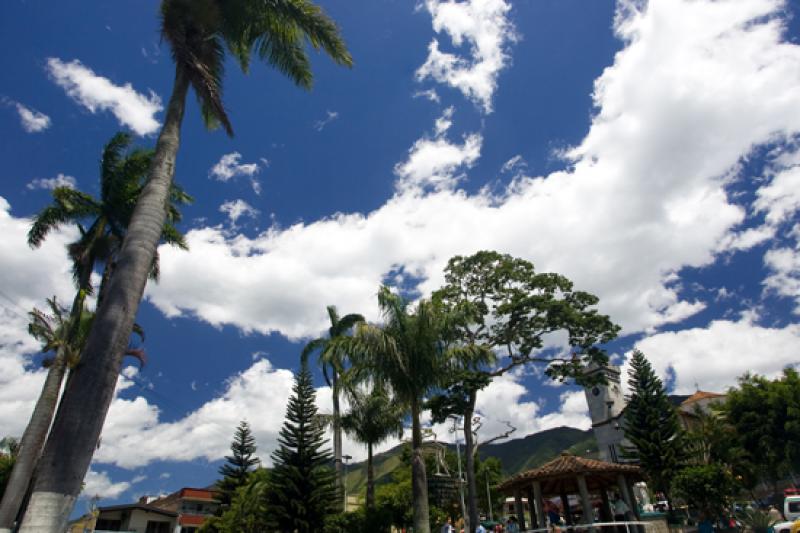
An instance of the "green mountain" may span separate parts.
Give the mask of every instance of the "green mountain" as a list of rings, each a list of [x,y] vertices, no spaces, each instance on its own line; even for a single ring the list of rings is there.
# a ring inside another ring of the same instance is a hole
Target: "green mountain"
[[[525,437],[479,447],[479,456],[483,459],[494,456],[500,459],[505,474],[510,476],[518,472],[540,466],[565,451],[576,455],[595,458],[597,454],[597,445],[592,430],[585,431],[569,427],[560,427],[529,435]],[[392,472],[402,464],[401,455],[405,444],[401,444],[385,452],[375,455],[374,462],[376,484],[390,481]],[[366,488],[366,462],[349,464],[346,479],[347,491],[351,494],[362,493]]]

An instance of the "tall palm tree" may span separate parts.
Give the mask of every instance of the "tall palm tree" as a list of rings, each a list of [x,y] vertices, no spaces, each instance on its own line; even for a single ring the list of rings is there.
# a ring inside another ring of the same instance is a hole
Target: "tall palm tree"
[[[328,306],[327,310],[331,325],[328,331],[328,336],[315,339],[309,342],[304,348],[301,357],[307,359],[309,355],[315,352],[319,353],[318,359],[326,382],[332,390],[332,397],[333,409],[331,422],[333,433],[333,448],[337,490],[343,495],[342,431],[341,424],[340,404],[341,388],[340,375],[344,368],[346,363],[343,351],[334,349],[334,343],[337,339],[347,335],[356,323],[365,321],[362,315],[356,314],[349,314],[340,318],[335,306]],[[344,502],[343,509],[347,506]]]
[[[374,508],[375,498],[374,468],[373,461],[373,447],[383,442],[393,435],[401,436],[403,429],[403,419],[406,411],[402,406],[391,401],[389,394],[382,388],[376,387],[369,393],[355,391],[350,398],[350,410],[342,419],[341,423],[344,431],[351,435],[359,442],[367,446],[367,471],[366,508],[368,513]]]
[[[41,467],[21,530],[27,532],[63,529],[79,492],[81,480],[87,471],[107,413],[120,370],[125,343],[131,331],[167,214],[166,207],[174,172],[186,97],[191,86],[200,100],[203,117],[209,127],[222,126],[231,135],[232,127],[222,102],[223,67],[228,52],[245,72],[253,55],[285,74],[300,87],[309,88],[313,78],[305,44],[321,49],[339,64],[352,65],[352,60],[335,24],[318,7],[308,0],[161,0],[161,34],[171,49],[175,67],[174,84],[147,181],[134,211],[118,257],[116,271],[109,283],[107,293],[100,307],[82,359],[83,363],[68,384],[41,462]]]
[[[50,314],[35,308],[29,313],[30,321],[28,327],[29,334],[42,343],[41,352],[55,354],[43,360],[43,366],[48,369],[46,378],[30,419],[19,444],[15,461],[0,508],[2,516],[1,527],[10,528],[13,524],[29,486],[55,412],[64,376],[67,370],[75,367],[80,358],[80,354],[88,336],[94,314],[84,309],[80,315],[69,313],[53,298],[47,300]],[[139,349],[130,349],[125,353],[137,357],[143,365],[145,358],[144,352]],[[138,326],[134,329],[143,337],[141,330]]]
[[[381,327],[365,323],[359,323],[352,337],[341,339],[336,342],[337,347],[352,355],[353,365],[351,371],[354,381],[365,381],[389,388],[396,402],[410,410],[412,423],[412,481],[414,530],[419,533],[430,533],[427,482],[422,446],[421,414],[425,397],[432,389],[442,384],[449,368],[448,352],[446,341],[450,327],[450,317],[438,306],[428,300],[421,300],[413,308],[401,296],[394,294],[386,287],[382,287],[377,297],[384,321]]]
[[[71,347],[84,346],[88,332],[78,330],[86,321],[84,307],[86,296],[94,291],[90,277],[100,262],[104,265],[98,302],[102,299],[137,199],[142,190],[153,155],[153,150],[132,147],[132,137],[125,133],[118,133],[104,146],[100,163],[100,197],[96,198],[89,194],[66,187],[58,187],[53,192],[53,202],[42,210],[34,219],[28,234],[28,242],[31,247],[39,247],[50,233],[66,224],[76,224],[80,237],[68,246],[77,290],[68,319],[63,319],[61,337],[58,343],[47,348],[55,351],[43,391],[21,443],[23,448],[11,479],[14,489],[7,491],[0,503],[0,531],[10,528],[17,515],[37,461],[42,452],[66,371],[72,361],[77,364],[80,352],[66,353]],[[171,191],[167,218],[161,236],[163,241],[185,249],[186,245],[183,237],[174,225],[182,218],[178,206],[192,202],[192,198],[176,185]],[[41,340],[47,335],[43,314],[37,322],[32,322],[31,334]],[[150,276],[158,276],[158,262],[156,257],[151,265]],[[54,303],[49,302],[54,317],[62,317],[55,310]]]

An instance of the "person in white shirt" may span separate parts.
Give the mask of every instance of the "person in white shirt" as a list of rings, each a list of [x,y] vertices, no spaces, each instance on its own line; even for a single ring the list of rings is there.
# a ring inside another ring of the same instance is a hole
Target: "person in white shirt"
[[[454,527],[453,527],[451,518],[448,518],[446,522],[442,527],[441,529],[441,533],[455,533]]]

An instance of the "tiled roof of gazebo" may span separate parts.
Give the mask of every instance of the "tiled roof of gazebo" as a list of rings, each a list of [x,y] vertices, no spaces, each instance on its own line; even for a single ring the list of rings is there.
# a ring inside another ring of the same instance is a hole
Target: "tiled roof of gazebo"
[[[498,485],[498,489],[505,492],[517,488],[530,486],[535,480],[541,482],[544,494],[559,494],[563,489],[570,494],[572,486],[577,484],[576,478],[580,474],[585,475],[590,490],[614,484],[618,474],[623,474],[632,480],[641,480],[641,472],[639,466],[607,462],[579,457],[563,452],[560,456],[540,467],[519,473],[507,479]]]

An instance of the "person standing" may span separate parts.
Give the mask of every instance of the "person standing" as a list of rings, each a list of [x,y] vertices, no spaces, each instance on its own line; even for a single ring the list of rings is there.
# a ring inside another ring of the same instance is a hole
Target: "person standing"
[[[614,511],[614,520],[620,522],[626,521],[629,513],[630,509],[626,502],[617,494],[613,505]]]
[[[441,529],[441,533],[455,533],[455,530],[452,524],[452,519],[448,517],[447,520]]]

